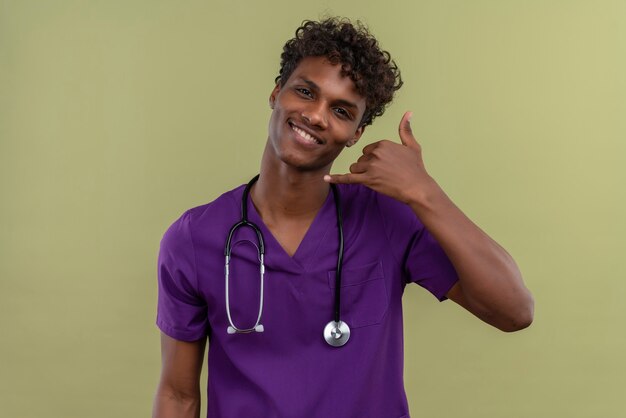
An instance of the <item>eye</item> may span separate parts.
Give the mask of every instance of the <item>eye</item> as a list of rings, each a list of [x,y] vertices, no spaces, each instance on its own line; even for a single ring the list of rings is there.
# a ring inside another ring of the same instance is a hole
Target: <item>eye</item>
[[[302,95],[309,97],[311,97],[313,96],[310,90],[309,90],[305,88],[300,87],[295,89],[298,92]]]
[[[349,119],[351,118],[351,116],[349,112],[342,108],[335,108],[334,110],[336,114],[337,114],[341,117]]]

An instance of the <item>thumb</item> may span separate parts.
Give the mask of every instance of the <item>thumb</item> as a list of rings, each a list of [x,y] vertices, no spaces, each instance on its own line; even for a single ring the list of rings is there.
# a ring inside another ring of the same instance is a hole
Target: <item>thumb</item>
[[[418,144],[413,134],[410,122],[413,113],[409,111],[404,114],[402,118],[398,129],[400,138],[403,145],[410,147],[414,147]]]

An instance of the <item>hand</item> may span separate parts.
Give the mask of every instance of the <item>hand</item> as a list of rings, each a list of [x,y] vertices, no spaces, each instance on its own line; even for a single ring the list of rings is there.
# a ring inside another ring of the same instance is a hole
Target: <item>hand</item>
[[[355,183],[362,184],[378,192],[389,196],[404,203],[411,203],[418,202],[424,193],[424,189],[434,183],[433,179],[427,173],[423,162],[421,147],[413,135],[410,123],[412,112],[406,112],[401,119],[399,126],[399,133],[401,144],[386,140],[377,141],[364,147],[362,156],[350,166],[350,174],[325,175],[324,180],[330,183]]]

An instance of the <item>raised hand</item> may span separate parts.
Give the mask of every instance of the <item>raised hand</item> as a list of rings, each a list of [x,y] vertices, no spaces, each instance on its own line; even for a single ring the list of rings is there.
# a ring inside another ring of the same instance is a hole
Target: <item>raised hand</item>
[[[522,276],[513,259],[502,247],[479,228],[450,200],[444,192],[428,174],[424,166],[421,147],[414,138],[409,121],[412,113],[406,112],[402,118],[399,128],[400,144],[387,140],[383,140],[366,146],[357,162],[351,165],[349,174],[328,175],[323,178],[329,183],[359,183],[408,204],[430,233],[439,243],[451,261],[461,280],[445,295],[486,322],[504,331],[514,331],[527,327],[532,322],[534,302],[530,293],[523,283]]]
[[[423,161],[421,148],[414,136],[410,124],[412,112],[406,112],[401,119],[399,126],[399,133],[401,144],[388,140],[381,140],[364,147],[362,156],[350,166],[350,173],[329,175],[323,178],[329,183],[357,183],[362,184],[378,192],[389,196],[405,203],[418,202],[423,195],[424,188],[433,186],[434,182],[426,171]]]

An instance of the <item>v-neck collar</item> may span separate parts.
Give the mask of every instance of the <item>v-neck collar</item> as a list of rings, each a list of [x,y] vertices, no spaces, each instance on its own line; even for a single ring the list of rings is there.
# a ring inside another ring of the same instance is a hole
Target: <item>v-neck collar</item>
[[[294,254],[290,256],[274,236],[265,224],[249,196],[247,206],[249,219],[256,224],[261,229],[265,242],[266,251],[265,258],[265,264],[269,267],[276,267],[280,266],[280,269],[295,273],[300,273],[307,270],[315,262],[314,257],[319,247],[329,232],[336,229],[337,220],[333,195],[330,189],[324,203],[317,213],[313,221],[309,227]]]

